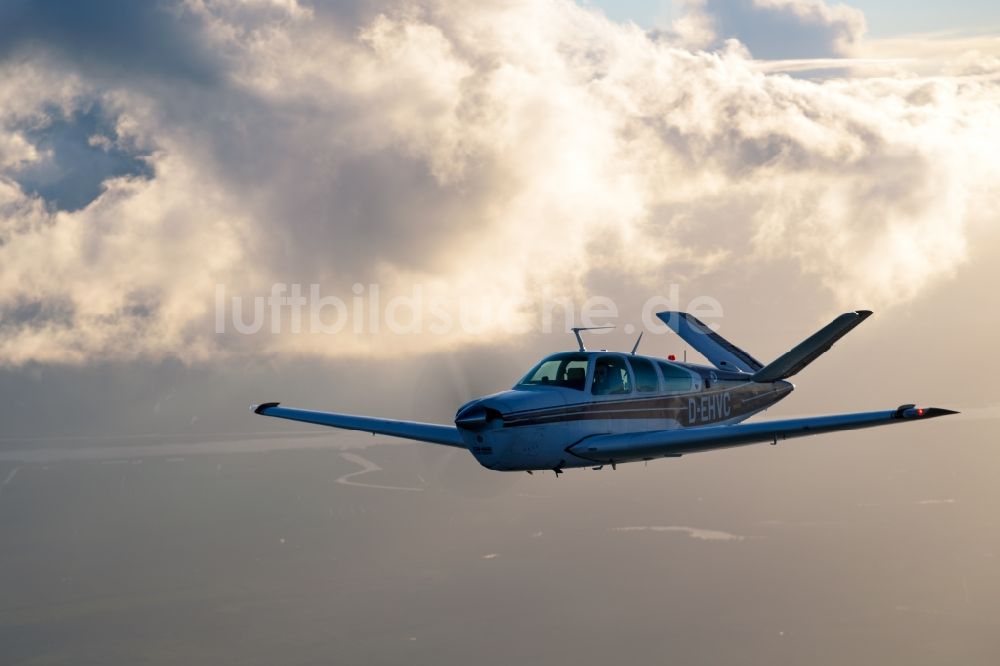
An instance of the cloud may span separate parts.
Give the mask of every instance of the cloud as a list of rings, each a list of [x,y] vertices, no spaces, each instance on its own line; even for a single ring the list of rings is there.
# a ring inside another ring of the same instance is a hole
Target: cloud
[[[759,266],[782,265],[820,286],[832,305],[875,306],[903,302],[962,264],[974,226],[996,215],[998,85],[976,76],[844,79],[815,82],[767,74],[738,46],[707,52],[677,48],[569,2],[364,4],[357,9],[263,2],[187,2],[157,14],[177,22],[162,33],[190,25],[200,69],[214,73],[209,80],[181,77],[167,54],[136,61],[144,76],[110,77],[99,61],[73,66],[72,45],[43,44],[0,61],[0,91],[13,103],[0,111],[0,359],[7,364],[174,357],[196,362],[234,351],[385,355],[452,349],[509,335],[503,328],[386,338],[371,334],[218,336],[213,318],[217,283],[233,295],[267,294],[273,282],[319,283],[349,300],[351,284],[379,283],[384,299],[410,294],[416,283],[455,320],[457,302],[472,303],[498,321],[525,323],[544,289],[583,300],[592,284],[616,284],[651,294],[670,282],[753,274]],[[99,135],[145,169],[106,172],[96,199],[69,211],[23,176],[47,159],[44,141],[26,127],[46,127],[98,107],[109,128]],[[841,25],[812,3],[770,3],[766,10]],[[121,57],[136,45],[119,43]]]

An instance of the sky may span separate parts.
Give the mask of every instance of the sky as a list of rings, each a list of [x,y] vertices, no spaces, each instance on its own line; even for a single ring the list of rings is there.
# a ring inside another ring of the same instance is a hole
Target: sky
[[[949,31],[970,33],[995,32],[1000,24],[1000,7],[988,0],[964,0],[949,3],[931,2],[914,3],[897,0],[855,0],[846,4],[861,10],[865,16],[869,35],[873,37],[885,37],[916,33],[931,33]],[[608,16],[617,21],[632,21],[646,28],[658,27],[676,18],[682,11],[681,3],[668,0],[627,0],[622,2],[594,2],[590,4],[598,7]]]
[[[576,663],[600,663],[626,644],[640,660],[675,645],[693,663],[803,661],[811,645],[848,646],[905,663],[931,663],[942,646],[964,650],[965,663],[996,663],[997,570],[996,455],[1000,259],[1000,41],[997,10],[986,3],[940,5],[806,0],[693,0],[680,5],[523,0],[517,2],[190,0],[149,3],[107,0],[91,3],[13,1],[0,4],[0,526],[0,564],[23,583],[0,610],[0,645],[13,636],[23,661],[74,651],[100,663],[130,663],[146,644],[216,664],[248,613],[259,632],[246,651],[264,663],[314,663],[326,653],[359,660],[374,649],[387,664],[406,657],[413,623],[430,646],[413,663],[468,663],[468,650],[488,644],[497,663],[526,656],[481,627],[448,653],[448,623],[479,614],[503,626],[527,598],[535,612],[516,616],[529,655],[553,655],[550,635],[567,635]],[[629,350],[641,330],[648,355],[685,354],[682,344],[649,321],[653,310],[694,310],[759,359],[769,362],[844,310],[873,309],[876,314],[796,378],[797,390],[765,417],[886,409],[914,401],[963,411],[917,430],[813,438],[805,445],[715,453],[612,475],[498,476],[432,447],[340,438],[252,416],[246,406],[275,399],[299,407],[448,423],[464,400],[510,387],[542,355],[575,347],[568,325],[614,323],[594,344]],[[585,612],[607,600],[633,624],[620,643],[593,641]],[[626,563],[624,592],[609,579],[581,588],[614,559]],[[336,652],[322,626],[329,621],[339,636],[366,636],[357,652]],[[140,641],[115,653],[115,622],[127,619]],[[704,648],[721,613],[731,641]],[[753,617],[763,597],[785,628]],[[772,643],[791,623],[799,632],[788,649]],[[396,607],[379,635],[366,621]],[[298,626],[302,653],[281,653]],[[422,492],[358,487],[343,478]],[[170,573],[160,582],[142,576],[149,567]],[[658,616],[676,621],[665,643]],[[353,616],[343,590],[364,601]],[[573,575],[554,581],[547,573],[562,565]],[[331,559],[352,565],[330,574]]]

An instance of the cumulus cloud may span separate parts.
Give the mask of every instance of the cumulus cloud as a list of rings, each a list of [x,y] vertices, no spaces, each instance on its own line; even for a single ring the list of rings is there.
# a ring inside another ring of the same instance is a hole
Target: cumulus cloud
[[[292,1],[244,3],[190,0],[166,12],[182,25],[196,25],[198,68],[212,77],[185,77],[139,61],[145,75],[110,79],[91,61],[76,67],[67,46],[12,48],[0,66],[0,88],[12,102],[0,109],[0,359],[7,363],[174,356],[196,361],[233,349],[333,354],[444,349],[485,339],[483,332],[455,326],[448,335],[403,336],[389,345],[348,328],[335,336],[279,335],[248,339],[214,332],[215,285],[225,284],[228,294],[265,294],[273,282],[321,283],[342,294],[354,283],[379,283],[383,298],[409,294],[417,283],[455,319],[455,303],[470,302],[500,321],[527,322],[524,306],[545,290],[582,298],[588,278],[601,271],[653,290],[672,280],[737,272],[765,262],[785,261],[825,287],[832,303],[873,306],[909,299],[931,280],[952,273],[965,257],[971,225],[994,214],[1000,115],[996,82],[976,76],[845,79],[815,82],[765,74],[738,45],[707,53],[670,45],[569,2],[306,5]],[[19,175],[46,156],[30,129],[99,105],[110,126],[90,148],[111,145],[147,166],[141,173],[109,174],[96,198],[73,212],[31,189]],[[824,24],[829,45],[849,33],[844,11],[804,0],[757,0],[757,8]],[[134,45],[124,43],[114,57],[126,57]]]

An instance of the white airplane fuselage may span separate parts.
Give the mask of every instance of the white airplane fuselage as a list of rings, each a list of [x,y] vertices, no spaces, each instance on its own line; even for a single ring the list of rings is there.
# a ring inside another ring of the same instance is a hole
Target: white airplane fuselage
[[[606,451],[588,452],[587,440],[602,435],[717,426],[738,423],[762,411],[788,395],[795,387],[788,381],[754,383],[746,373],[720,371],[715,368],[622,353],[597,351],[557,354],[548,359],[564,356],[586,357],[586,375],[581,384],[572,387],[541,383],[520,383],[511,389],[474,400],[458,409],[455,422],[468,449],[485,468],[498,471],[557,470],[655,459],[628,452],[619,457]],[[596,371],[599,360],[627,370],[625,385],[612,394],[597,391]],[[657,368],[656,383],[636,381],[638,366]]]

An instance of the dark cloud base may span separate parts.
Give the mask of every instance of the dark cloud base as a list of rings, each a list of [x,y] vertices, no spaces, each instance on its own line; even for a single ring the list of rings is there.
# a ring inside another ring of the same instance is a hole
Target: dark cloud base
[[[198,20],[182,9],[179,2],[165,1],[134,2],[130,0],[101,0],[82,2],[70,0],[8,0],[0,5],[0,60],[37,48],[58,53],[71,67],[81,67],[109,78],[145,73],[203,83],[216,81],[220,72],[220,61],[206,51],[198,36],[201,26]]]

